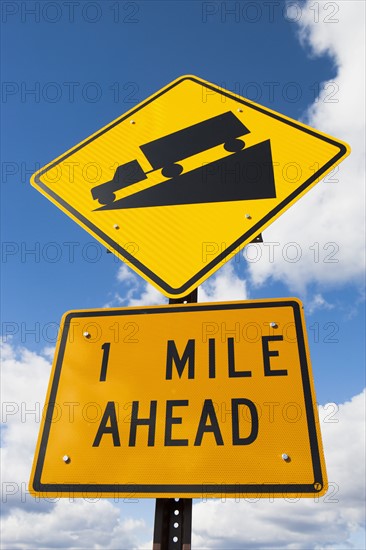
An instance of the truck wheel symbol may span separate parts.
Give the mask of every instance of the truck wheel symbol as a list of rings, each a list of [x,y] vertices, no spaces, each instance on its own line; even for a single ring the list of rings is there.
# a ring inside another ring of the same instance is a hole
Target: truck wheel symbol
[[[224,149],[229,152],[238,152],[244,148],[245,144],[243,140],[239,139],[231,139],[224,144]]]
[[[179,176],[182,172],[183,171],[183,167],[179,164],[174,163],[164,167],[162,170],[162,174],[164,177],[171,178]]]
[[[92,198],[99,201],[100,204],[105,204],[105,205],[113,203],[116,197],[115,192],[147,178],[147,177],[137,160],[133,160],[117,167],[112,180],[101,184],[91,189]]]
[[[106,205],[113,202],[114,201],[116,197],[115,193],[113,193],[107,190],[103,191],[100,191],[99,193],[98,202],[101,204]]]

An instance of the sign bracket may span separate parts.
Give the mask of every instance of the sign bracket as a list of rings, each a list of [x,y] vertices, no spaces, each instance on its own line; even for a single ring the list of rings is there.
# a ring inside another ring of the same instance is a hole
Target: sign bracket
[[[179,298],[170,298],[169,300],[169,304],[193,303],[198,303],[198,289],[196,288],[189,294],[183,297]]]
[[[153,544],[153,550],[191,550],[192,503],[192,498],[156,498]],[[198,303],[198,287],[191,292],[191,293],[184,297],[180,298],[169,298],[169,304],[186,303]]]

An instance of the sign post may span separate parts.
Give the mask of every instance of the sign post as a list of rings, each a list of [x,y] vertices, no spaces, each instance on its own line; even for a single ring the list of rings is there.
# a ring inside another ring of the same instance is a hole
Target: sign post
[[[192,503],[192,499],[186,498],[181,498],[169,499],[161,498],[156,500],[153,543],[153,550],[174,550],[178,548],[182,550],[191,550]],[[184,303],[198,303],[198,289],[195,289],[192,293],[185,297],[180,299],[169,299],[169,304]]]
[[[155,518],[154,525],[153,546],[153,550],[191,550],[192,507],[192,499],[184,498],[177,498],[173,499],[156,499]]]

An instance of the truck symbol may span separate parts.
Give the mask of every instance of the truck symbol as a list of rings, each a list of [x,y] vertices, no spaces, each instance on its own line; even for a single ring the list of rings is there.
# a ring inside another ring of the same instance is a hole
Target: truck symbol
[[[147,178],[147,174],[156,170],[160,169],[163,176],[167,178],[176,178],[183,172],[183,168],[178,162],[182,160],[224,143],[225,151],[232,152],[238,152],[245,146],[244,142],[238,138],[251,132],[230,110],[229,111],[178,131],[140,146],[140,148],[153,169],[145,173],[136,159],[118,166],[112,180],[99,185],[91,189],[92,197],[103,205],[111,205],[116,197],[115,192]]]

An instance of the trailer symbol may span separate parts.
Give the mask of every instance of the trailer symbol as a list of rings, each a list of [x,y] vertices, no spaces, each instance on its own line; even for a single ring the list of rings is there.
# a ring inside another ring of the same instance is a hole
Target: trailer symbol
[[[211,202],[276,197],[270,145],[269,140],[246,149],[244,141],[240,138],[251,132],[231,111],[227,112],[140,146],[140,148],[152,167],[150,171],[144,172],[137,160],[133,160],[118,167],[112,180],[94,187],[91,191],[93,198],[103,205],[96,210],[103,210]],[[178,162],[222,144],[227,152],[233,154],[183,174],[183,166]],[[115,192],[148,178],[146,175],[156,170],[161,170],[161,174],[168,179],[151,187],[115,201]],[[256,174],[253,182],[247,172],[255,166]],[[225,177],[234,170],[239,171],[238,177]],[[172,183],[180,184],[172,186]]]

